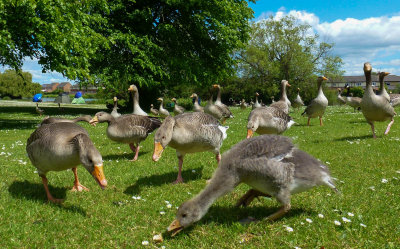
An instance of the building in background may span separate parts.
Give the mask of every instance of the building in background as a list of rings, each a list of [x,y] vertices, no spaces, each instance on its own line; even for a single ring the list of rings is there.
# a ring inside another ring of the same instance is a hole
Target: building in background
[[[366,76],[342,76],[342,78],[338,79],[329,79],[329,80],[326,84],[327,87],[332,88],[344,88],[348,85],[351,87],[362,87],[364,90],[366,86],[365,77]],[[394,75],[389,75],[384,78],[384,81],[386,85],[389,92],[395,90],[395,89],[399,90],[400,88],[400,76]],[[378,75],[372,75],[372,85],[375,89],[379,87],[379,80]]]

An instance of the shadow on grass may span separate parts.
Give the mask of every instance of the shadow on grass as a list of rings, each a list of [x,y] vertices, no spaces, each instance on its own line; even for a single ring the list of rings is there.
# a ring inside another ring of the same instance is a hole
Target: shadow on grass
[[[96,109],[85,107],[62,107],[62,109],[60,109],[56,106],[52,107],[44,106],[40,106],[40,103],[39,105],[40,109],[44,109],[44,113],[43,118],[46,116],[67,115],[92,115],[92,116],[96,113],[100,111],[107,111],[107,109]],[[20,113],[22,112],[31,113],[38,116],[35,106],[1,106],[0,108],[0,112],[5,113]]]
[[[5,130],[16,129],[20,130],[25,129],[36,129],[38,124],[42,121],[33,120],[19,119],[8,119],[0,118],[0,130]]]
[[[124,193],[128,195],[132,195],[139,194],[141,190],[142,187],[147,186],[160,186],[164,184],[172,184],[172,182],[176,180],[177,175],[178,171],[172,171],[174,172],[164,173],[166,174],[148,176],[138,179],[135,184],[131,185],[132,186],[127,187]],[[183,170],[182,172],[182,176],[185,182],[186,183],[190,181],[192,181],[200,179],[202,175],[202,171],[203,169],[204,168],[200,167],[199,168]],[[196,170],[196,174],[192,173],[192,170]]]
[[[8,190],[13,197],[18,199],[22,199],[34,201],[41,202],[45,204],[47,203],[47,197],[44,188],[42,184],[35,183],[31,183],[27,181],[15,181],[9,186]],[[87,216],[86,211],[79,207],[75,206],[65,206],[64,204],[58,205],[49,203],[50,206],[59,208],[69,212],[77,213],[83,216]],[[57,198],[65,199],[68,189],[64,187],[63,188],[57,187],[53,187],[49,184],[49,190],[54,197]]]
[[[109,160],[132,160],[134,156],[133,152],[130,149],[129,152],[124,154],[114,154],[102,156],[104,161]],[[140,157],[144,155],[149,153],[151,151],[139,151],[138,158],[139,161],[140,159]]]
[[[338,138],[334,139],[334,141],[344,141],[349,140],[349,141],[361,139],[365,139],[372,138],[372,134],[368,134],[370,135],[354,136],[350,136]],[[377,136],[377,138],[379,138],[382,136]]]
[[[253,206],[237,208],[232,203],[232,206],[226,207],[216,206],[212,206],[206,215],[200,221],[189,227],[180,232],[177,236],[181,236],[190,235],[191,230],[196,226],[201,226],[205,224],[215,223],[218,224],[226,224],[231,225],[240,221],[250,216],[256,220],[255,222],[264,227],[272,222],[265,219],[265,218],[277,211],[278,211],[279,207],[269,207],[267,203],[265,206]],[[307,216],[316,216],[316,211],[300,208],[293,208],[285,215],[281,218],[276,221],[272,221],[273,222],[278,222],[283,219],[289,219],[303,214],[307,214]],[[174,239],[167,231],[163,234],[165,239]],[[242,225],[247,226],[248,224]]]

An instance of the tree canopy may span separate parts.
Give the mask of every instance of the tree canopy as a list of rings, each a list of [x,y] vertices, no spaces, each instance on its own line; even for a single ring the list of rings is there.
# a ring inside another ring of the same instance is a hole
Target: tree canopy
[[[83,1],[51,0],[34,0],[30,1],[0,1],[0,63],[16,69],[21,68],[25,57],[36,58],[45,71],[56,71],[73,80],[77,79],[82,82],[93,82],[100,83],[109,89],[120,90],[132,83],[149,86],[163,84],[171,85],[186,84],[210,84],[214,81],[220,80],[232,73],[234,60],[232,52],[242,47],[248,39],[249,25],[248,19],[252,18],[253,13],[246,0],[214,0],[210,1],[192,0],[136,0],[105,0]]]
[[[22,72],[18,73],[14,70],[7,70],[3,73],[0,73],[0,97],[5,98],[3,97],[18,98],[27,97],[31,97],[35,94],[41,92],[41,85],[37,83],[32,83],[32,75],[28,72]]]
[[[331,55],[333,44],[320,41],[318,34],[314,33],[310,25],[301,23],[294,16],[286,16],[279,20],[271,18],[252,24],[251,34],[251,38],[245,49],[238,51],[237,56],[241,62],[238,66],[238,75],[240,80],[234,80],[241,84],[247,82],[251,91],[250,97],[253,97],[255,91],[259,91],[265,95],[274,95],[277,97],[281,80],[285,79],[289,81],[295,88],[299,87],[305,90],[305,98],[310,99],[316,90],[315,84],[317,75],[324,75],[328,77],[337,77],[343,74],[341,70],[342,62],[341,58],[337,56]],[[294,97],[297,91],[289,91],[290,97]],[[245,91],[242,87],[240,91]],[[310,92],[309,89],[315,89]]]

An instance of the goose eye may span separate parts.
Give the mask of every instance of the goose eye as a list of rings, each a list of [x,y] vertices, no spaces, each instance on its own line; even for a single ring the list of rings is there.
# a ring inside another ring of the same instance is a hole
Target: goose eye
[[[163,141],[165,138],[165,136],[162,136]]]
[[[182,214],[182,216],[184,219],[187,215],[188,214]]]

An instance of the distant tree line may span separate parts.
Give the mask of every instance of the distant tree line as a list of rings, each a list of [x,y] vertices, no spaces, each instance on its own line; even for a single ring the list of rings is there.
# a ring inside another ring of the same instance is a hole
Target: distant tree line
[[[27,97],[31,97],[35,94],[41,92],[41,85],[38,83],[32,83],[32,75],[28,72],[20,72],[18,73],[14,70],[7,70],[0,74],[0,97],[3,99],[11,99]]]

